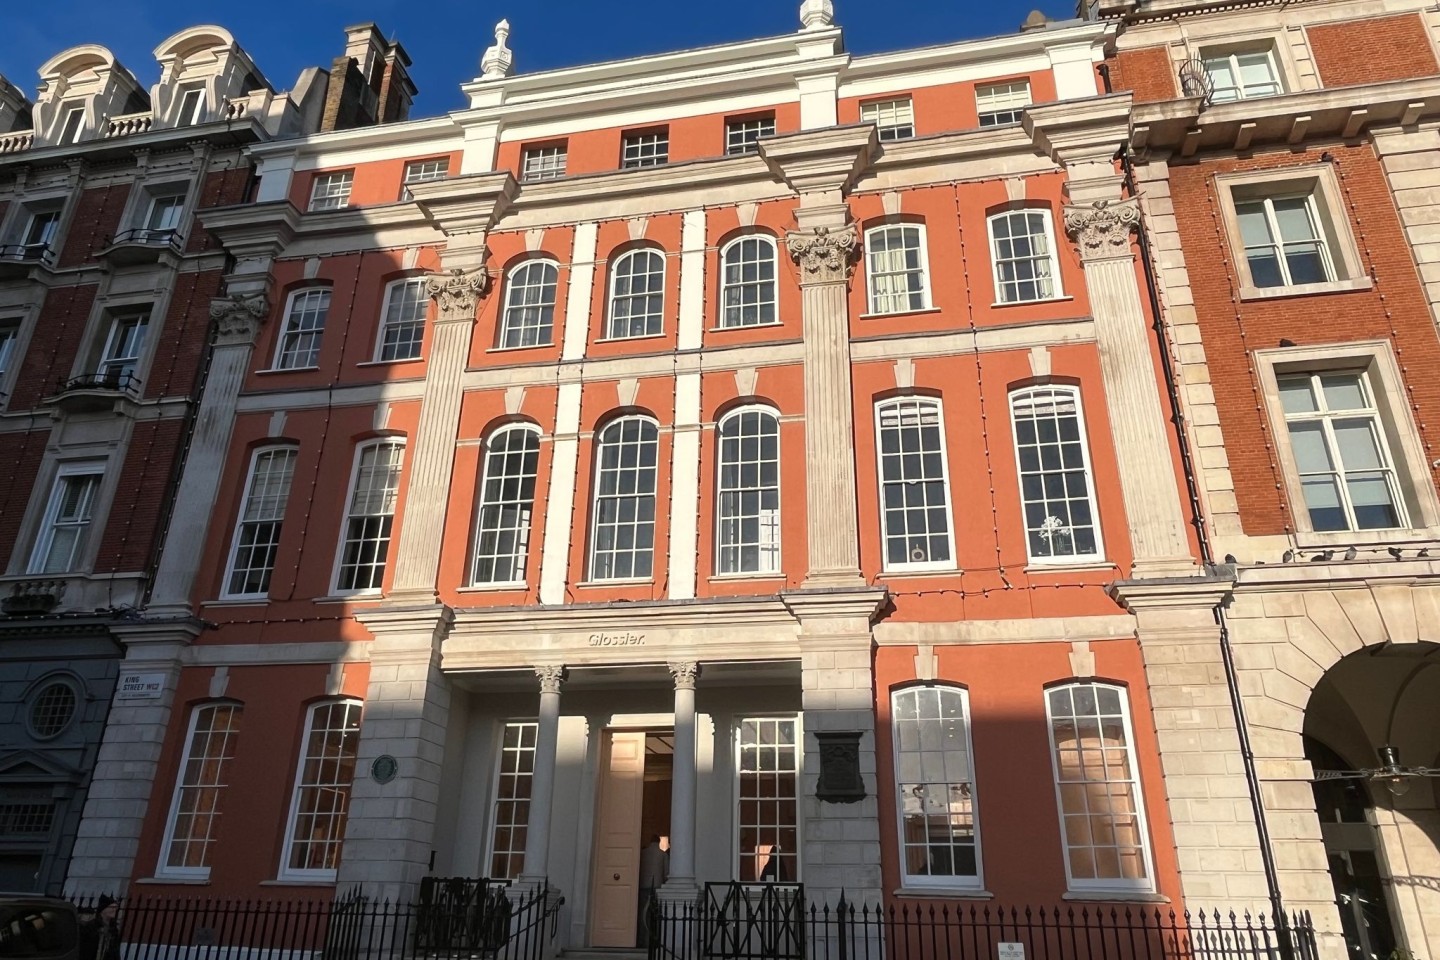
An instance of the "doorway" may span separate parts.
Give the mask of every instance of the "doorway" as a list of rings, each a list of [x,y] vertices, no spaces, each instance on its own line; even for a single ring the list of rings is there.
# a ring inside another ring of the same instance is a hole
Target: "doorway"
[[[657,841],[660,851],[669,851],[671,785],[673,774],[673,729],[627,731],[607,731],[602,750],[598,789],[591,896],[590,945],[594,947],[631,948],[642,945],[642,913],[650,888],[663,881],[665,857],[645,848]]]

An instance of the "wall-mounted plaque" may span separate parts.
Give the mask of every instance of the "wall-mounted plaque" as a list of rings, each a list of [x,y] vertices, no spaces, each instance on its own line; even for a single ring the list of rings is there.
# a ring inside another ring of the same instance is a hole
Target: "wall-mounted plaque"
[[[818,732],[814,734],[819,744],[820,770],[817,787],[817,798],[825,802],[843,804],[854,803],[864,799],[866,795],[859,762],[859,749],[862,733],[858,731]]]
[[[398,762],[393,756],[386,754],[375,758],[371,767],[371,776],[374,781],[381,784],[387,784],[394,779],[398,771]]]

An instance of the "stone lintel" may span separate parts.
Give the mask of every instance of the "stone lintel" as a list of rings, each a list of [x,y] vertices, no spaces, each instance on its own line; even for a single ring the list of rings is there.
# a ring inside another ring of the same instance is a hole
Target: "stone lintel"
[[[411,194],[428,220],[449,237],[467,234],[485,234],[506,213],[518,194],[519,184],[509,170],[468,175],[410,185]]]
[[[760,154],[772,171],[803,197],[818,194],[837,204],[846,192],[873,161],[879,149],[878,135],[873,124],[866,124],[819,129],[763,140],[759,144]]]

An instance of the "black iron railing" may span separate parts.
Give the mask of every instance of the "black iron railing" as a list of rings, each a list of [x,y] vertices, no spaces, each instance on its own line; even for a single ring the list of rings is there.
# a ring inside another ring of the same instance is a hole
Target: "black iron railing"
[[[334,899],[285,901],[131,897],[121,902],[118,918],[126,960],[467,960],[483,958],[498,960],[540,960],[557,931],[558,909],[564,901],[544,889],[508,890],[499,885],[508,906],[504,925],[493,925],[483,942],[473,938],[471,905],[440,903],[378,901],[355,892]],[[97,903],[77,900],[82,922],[93,916]],[[479,880],[488,893],[478,902],[491,902],[496,886]]]
[[[653,898],[647,910],[649,960],[995,960],[1011,956],[1028,960],[1317,960],[1315,937],[1309,914],[1296,914],[1282,931],[1263,916],[1210,913],[1180,913],[1166,909],[1100,906],[1021,908],[944,904],[855,905],[842,899],[835,905],[799,905],[797,895],[779,889],[770,896],[757,885],[738,885],[733,896],[708,890],[699,903],[666,903]]]
[[[45,264],[51,264],[54,254],[47,243],[32,243],[30,244],[8,244],[0,245],[0,260],[31,262]]]
[[[166,229],[135,228],[121,232],[114,236],[110,242],[111,247],[123,244],[133,244],[147,246],[179,248],[180,239],[178,230],[173,228]]]
[[[57,386],[60,393],[82,390],[106,390],[133,393],[137,392],[141,381],[132,374],[115,371],[85,374],[61,380]]]

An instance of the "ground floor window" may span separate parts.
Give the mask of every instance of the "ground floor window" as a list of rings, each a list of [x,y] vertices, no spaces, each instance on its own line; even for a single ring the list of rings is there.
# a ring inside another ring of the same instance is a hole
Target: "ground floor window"
[[[799,725],[796,717],[743,718],[738,729],[738,878],[743,882],[771,881],[798,882],[798,829],[797,802],[800,767]]]
[[[535,721],[507,722],[504,727],[497,776],[491,830],[491,849],[489,877],[493,879],[515,879],[522,875],[538,725]]]

